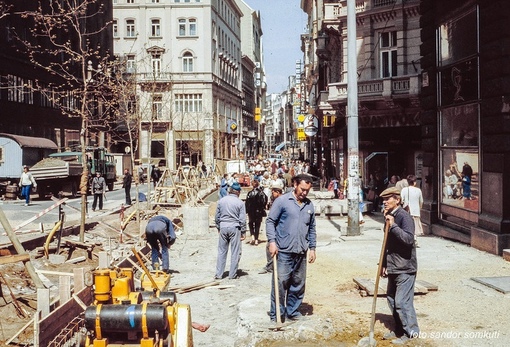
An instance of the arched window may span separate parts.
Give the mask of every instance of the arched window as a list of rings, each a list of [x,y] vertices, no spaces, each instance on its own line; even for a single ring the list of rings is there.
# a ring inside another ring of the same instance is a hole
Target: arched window
[[[185,52],[182,57],[182,62],[183,72],[193,72],[193,58],[194,60],[192,53],[188,52]]]

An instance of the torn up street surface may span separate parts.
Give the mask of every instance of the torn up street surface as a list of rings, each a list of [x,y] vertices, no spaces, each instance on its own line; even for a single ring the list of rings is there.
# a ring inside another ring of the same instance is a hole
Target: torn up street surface
[[[213,201],[209,206],[209,228],[191,229],[184,224],[177,230],[178,238],[170,250],[171,281],[168,287],[176,292],[178,302],[189,304],[193,321],[211,325],[206,332],[193,331],[194,346],[354,346],[369,333],[372,299],[369,288],[361,288],[354,280],[371,281],[375,279],[383,233],[382,215],[378,213],[367,215],[359,236],[344,236],[347,224],[347,216],[318,214],[317,219],[318,246],[316,263],[308,265],[305,299],[300,311],[306,318],[285,327],[279,331],[271,331],[269,316],[271,273],[259,274],[266,262],[265,241],[257,246],[243,243],[238,279],[214,282],[218,234],[212,223],[215,206]],[[501,277],[510,275],[510,264],[502,258],[473,249],[466,245],[434,237],[419,237],[418,260],[418,278],[424,285],[416,289],[415,302],[421,333],[419,338],[407,342],[407,346],[509,346],[508,311],[510,296],[471,279],[475,277]],[[46,257],[41,246],[29,250],[30,259],[46,288],[50,289],[52,302],[59,297],[59,277],[73,272],[74,268],[84,268],[86,285],[93,285],[89,272],[98,266],[98,253],[107,252],[115,265],[131,254],[131,247],[141,248],[145,244],[137,222],[130,223],[126,228],[122,244],[119,240],[120,218],[116,211],[95,216],[86,233],[84,245],[80,244],[76,235],[64,235],[61,241],[60,253],[56,254],[56,240],[49,245],[50,257]],[[0,265],[2,296],[0,300],[0,345],[29,346],[34,344],[33,320],[37,304],[36,289],[21,260]],[[377,301],[375,336],[378,346],[391,346],[391,342],[382,340],[382,335],[393,328],[393,320],[383,295]],[[329,210],[323,207],[334,205],[336,200],[322,198],[318,192],[314,200],[318,212]],[[183,208],[162,207],[160,212],[173,219],[182,215]],[[5,259],[7,251],[3,247],[0,259]],[[142,274],[134,265],[137,278]],[[124,213],[129,214],[134,210],[134,205]],[[143,231],[146,219],[139,224]],[[263,229],[261,239],[266,239]]]

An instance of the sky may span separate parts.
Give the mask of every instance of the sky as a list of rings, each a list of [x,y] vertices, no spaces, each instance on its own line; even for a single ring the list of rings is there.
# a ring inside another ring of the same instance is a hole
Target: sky
[[[295,64],[296,60],[303,60],[303,54],[301,51],[301,43],[300,36],[305,30],[307,19],[307,14],[300,9],[300,0],[243,0],[253,9],[260,12],[263,34],[262,38],[264,53],[264,60],[268,93],[279,93],[287,89],[289,75],[295,75]]]

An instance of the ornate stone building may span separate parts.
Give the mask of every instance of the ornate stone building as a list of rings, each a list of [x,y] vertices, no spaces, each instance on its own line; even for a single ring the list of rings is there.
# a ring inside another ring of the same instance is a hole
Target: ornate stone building
[[[503,249],[510,247],[510,148],[510,67],[509,62],[510,33],[507,28],[510,15],[510,3],[504,0],[484,1],[471,0],[467,1],[454,0],[448,1],[431,0],[421,2],[421,37],[423,42],[421,46],[422,85],[421,102],[423,109],[421,120],[424,183],[422,187],[426,203],[422,212],[422,219],[431,233],[464,242],[476,248],[500,255]]]

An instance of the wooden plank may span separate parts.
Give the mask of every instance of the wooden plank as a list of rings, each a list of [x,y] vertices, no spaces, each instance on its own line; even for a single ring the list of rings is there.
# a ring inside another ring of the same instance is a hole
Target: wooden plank
[[[83,302],[79,304],[76,299],[72,298],[60,306],[40,321],[38,325],[39,329],[37,329],[39,332],[38,336],[39,342],[39,346],[47,346],[58,333],[75,317],[84,312],[83,308],[81,304],[89,305],[92,303],[93,299],[92,291],[90,287],[86,287],[75,295]]]
[[[370,279],[354,278],[353,280],[362,290],[366,291],[368,296],[373,296],[375,287],[375,281]],[[382,278],[378,289],[378,297],[382,297],[386,296],[386,286],[381,286]]]
[[[487,286],[505,294],[506,294],[510,293],[510,276],[502,276],[498,277],[476,277],[470,278],[473,280],[477,282]]]
[[[373,296],[374,292],[375,284],[375,280],[371,279],[355,278],[352,280],[357,284],[360,289],[365,291],[368,296]],[[425,281],[416,281],[414,291],[415,295],[418,294],[426,294],[430,291],[434,291],[434,289],[428,289],[431,288],[435,288],[436,292],[438,287]],[[381,278],[379,284],[378,297],[386,296],[387,278]]]
[[[24,254],[22,254],[6,256],[1,256],[0,259],[0,265],[7,264],[8,264],[21,261],[22,262],[29,261],[30,259],[30,257],[28,253]]]
[[[50,290],[45,288],[38,288],[37,291],[37,312],[41,312],[41,315],[43,318],[49,315],[50,297]]]
[[[72,273],[56,271],[48,270],[44,270],[38,269],[37,268],[36,273],[45,275],[49,275],[66,276],[74,276],[74,274]]]
[[[417,280],[416,282],[420,284],[422,286],[426,288],[427,288],[428,291],[438,291],[438,286],[429,282],[422,280]]]
[[[70,276],[59,276],[59,296],[60,302],[65,302],[69,300],[71,296],[71,285]]]
[[[422,285],[417,281],[415,281],[415,286],[414,288],[415,294],[420,293],[428,293],[428,289],[424,286]]]
[[[77,292],[81,291],[85,286],[86,288],[85,281],[85,273],[84,268],[74,268],[73,271],[73,277],[74,275],[73,281],[74,287],[74,291]]]

